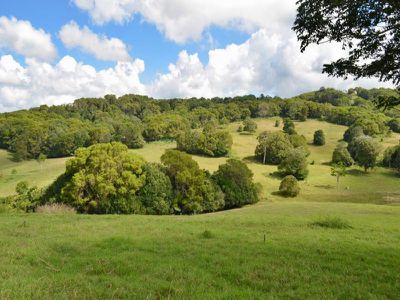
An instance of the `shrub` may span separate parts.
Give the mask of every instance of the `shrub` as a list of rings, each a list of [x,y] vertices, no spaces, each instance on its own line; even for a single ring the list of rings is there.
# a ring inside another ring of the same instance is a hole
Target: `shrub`
[[[280,126],[280,120],[277,119],[275,122],[275,125],[273,126],[278,127]]]
[[[67,205],[60,203],[55,203],[51,204],[45,204],[37,207],[35,210],[36,213],[53,214],[75,214],[76,212],[77,211],[73,208]]]
[[[144,184],[145,178],[143,175],[144,162],[142,158],[129,152],[127,146],[120,143],[115,142],[110,144],[100,144],[94,145],[88,148],[81,148],[76,151],[74,158],[66,162],[66,178],[70,178],[65,184],[61,191],[61,197],[64,203],[68,204],[76,208],[80,212],[103,214],[113,214],[117,213],[122,214],[133,213],[137,212],[140,207],[137,198],[137,193]]]
[[[335,164],[341,164],[347,167],[348,167],[354,164],[354,161],[351,156],[347,148],[347,147],[346,143],[342,142],[344,143],[339,143],[334,150],[332,156],[332,163]]]
[[[308,165],[307,161],[306,154],[303,149],[299,148],[298,149],[294,149],[290,151],[285,159],[279,164],[278,168],[280,172],[284,175],[292,175],[299,180],[303,180],[307,177],[309,172],[307,167]]]
[[[292,175],[288,175],[281,181],[279,189],[280,194],[286,197],[295,197],[299,194],[300,190],[297,179],[293,176]]]
[[[393,132],[400,133],[400,118],[395,118],[397,119],[393,119],[388,123],[389,127]]]
[[[325,228],[336,229],[351,229],[352,227],[349,223],[349,222],[338,217],[326,217],[309,224],[312,226],[316,226]]]
[[[313,144],[319,146],[325,145],[325,135],[323,131],[324,130],[318,130],[314,132]]]
[[[283,129],[284,132],[290,135],[292,134],[296,134],[295,126],[293,121],[289,118],[285,118],[283,121],[284,124]]]
[[[261,133],[258,137],[258,144],[255,150],[255,155],[258,160],[264,163],[279,164],[287,155],[289,151],[293,149],[293,147],[288,137],[285,133],[279,131],[277,132],[266,132]]]
[[[231,208],[240,207],[247,204],[258,202],[258,189],[256,185],[253,181],[253,173],[244,162],[234,159],[229,159],[226,164],[220,165],[218,169],[213,176],[213,178],[217,183],[225,195],[225,208]]]
[[[350,126],[345,132],[343,138],[347,143],[349,143],[355,138],[364,135],[364,132],[362,127],[361,126],[357,126],[353,125],[354,126]]]
[[[138,197],[140,202],[143,209],[143,213],[148,214],[160,215],[167,214],[171,214],[173,211],[173,192],[171,182],[168,176],[164,172],[161,165],[153,163],[147,163],[144,167],[145,182],[143,186],[138,193]]]
[[[254,121],[248,118],[249,119],[246,119],[243,123],[243,131],[250,132],[250,133],[254,133],[257,129],[257,123]]]
[[[395,146],[391,147],[390,147],[385,150],[383,160],[382,162],[383,166],[391,168],[395,170],[400,174],[400,145]]]

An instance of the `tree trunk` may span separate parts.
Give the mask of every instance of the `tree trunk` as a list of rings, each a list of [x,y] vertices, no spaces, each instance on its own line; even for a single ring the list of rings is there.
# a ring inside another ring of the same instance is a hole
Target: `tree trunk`
[[[263,164],[267,163],[266,162],[266,147],[264,147],[264,151],[263,160]]]

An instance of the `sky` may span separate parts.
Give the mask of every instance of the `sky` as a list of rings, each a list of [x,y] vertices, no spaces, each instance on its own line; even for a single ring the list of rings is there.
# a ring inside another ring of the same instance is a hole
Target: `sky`
[[[250,94],[289,97],[325,86],[343,90],[358,86],[370,88],[391,85],[380,83],[377,79],[345,80],[321,75],[322,65],[340,57],[344,54],[339,44],[327,44],[310,47],[302,54],[295,35],[291,30],[296,14],[295,0],[59,0],[13,1],[0,1],[0,112],[29,108],[44,104],[57,105],[71,102],[75,99],[83,97],[100,97],[106,94],[124,95],[129,93],[145,95],[157,98],[233,96]]]

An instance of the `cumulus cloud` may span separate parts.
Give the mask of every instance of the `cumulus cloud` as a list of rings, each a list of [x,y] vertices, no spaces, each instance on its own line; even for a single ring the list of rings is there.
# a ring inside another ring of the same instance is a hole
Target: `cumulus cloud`
[[[343,54],[340,45],[334,44],[312,47],[304,53],[300,53],[298,43],[295,37],[288,38],[275,34],[269,35],[266,29],[260,29],[242,44],[231,44],[224,48],[209,51],[209,61],[205,66],[199,59],[197,54],[190,55],[185,51],[180,53],[176,63],[169,66],[169,72],[165,74],[160,74],[157,79],[148,87],[148,92],[152,95],[158,97],[195,97],[232,96],[252,93],[258,95],[262,93],[267,94],[288,97],[304,92],[317,89],[322,86],[327,86],[339,89],[346,89],[357,86],[374,87],[385,85],[392,86],[388,84],[382,84],[376,79],[363,79],[358,81],[335,78],[331,78],[321,73],[323,63],[329,62]]]
[[[196,40],[200,38],[205,29],[211,26],[218,26],[239,29],[250,33],[262,28],[281,33],[289,32],[295,15],[295,0],[234,0],[226,1],[204,0],[150,0],[146,1],[136,0],[116,0],[112,1],[102,0],[72,0],[78,7],[88,12],[95,23],[102,24],[112,21],[122,23],[130,20],[135,14],[139,14],[148,22],[153,24],[171,40],[181,43],[191,39]]]
[[[139,76],[144,70],[144,61],[137,59],[130,62],[118,62],[114,67],[98,71],[92,66],[78,62],[70,56],[66,56],[54,65],[34,59],[27,59],[25,67],[20,65],[11,55],[0,56],[0,111],[9,111],[36,106],[43,104],[61,104],[71,102],[75,99],[82,97],[98,97],[108,94],[122,95],[128,93],[145,94],[145,87],[140,81]]]
[[[0,48],[5,48],[27,57],[33,58],[44,61],[52,61],[57,55],[57,51],[51,39],[51,36],[43,30],[34,28],[29,21],[19,20],[13,17],[9,18],[2,16],[0,19]]]
[[[73,21],[63,26],[59,32],[59,36],[63,43],[68,48],[78,48],[82,51],[94,55],[98,60],[113,61],[127,61],[131,59],[128,53],[127,46],[119,38],[109,38],[103,35],[99,35],[93,32],[87,27],[80,28],[76,22]]]

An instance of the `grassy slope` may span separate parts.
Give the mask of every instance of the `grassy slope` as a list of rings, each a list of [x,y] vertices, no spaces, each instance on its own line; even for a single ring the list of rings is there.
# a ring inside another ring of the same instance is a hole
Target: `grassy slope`
[[[400,255],[400,207],[361,204],[295,202],[287,201],[279,203],[263,202],[237,210],[198,216],[133,216],[42,215],[30,214],[9,216],[0,214],[0,253],[0,299],[116,299],[120,298],[143,299],[177,298],[182,299],[258,299],[281,298],[310,299],[398,299],[400,295],[399,275]],[[328,214],[348,220],[354,229],[337,230],[311,227],[310,223]],[[202,234],[206,230],[210,230],[212,238],[204,238]],[[262,241],[265,233],[267,242]]]

